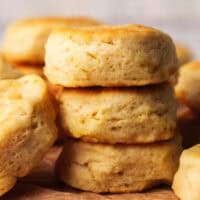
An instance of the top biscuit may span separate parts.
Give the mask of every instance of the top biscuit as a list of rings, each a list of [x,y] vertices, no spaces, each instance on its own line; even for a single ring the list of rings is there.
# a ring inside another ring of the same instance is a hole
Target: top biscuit
[[[153,84],[164,82],[168,80],[171,74],[175,72],[177,68],[177,62],[175,46],[171,38],[166,34],[155,29],[138,25],[127,25],[123,26],[104,26],[81,28],[75,28],[61,29],[53,32],[50,36],[46,44],[46,53],[45,60],[46,62],[45,73],[49,80],[54,84],[58,84],[67,87],[105,86],[135,86]]]
[[[5,34],[4,41],[4,52],[6,57],[9,61],[13,63],[34,64],[44,64],[44,46],[47,39],[52,30],[59,28],[69,27],[76,26],[83,26],[96,25],[100,23],[92,19],[83,17],[74,17],[69,18],[59,17],[44,17],[42,18],[38,18],[21,20],[14,23],[9,26]]]

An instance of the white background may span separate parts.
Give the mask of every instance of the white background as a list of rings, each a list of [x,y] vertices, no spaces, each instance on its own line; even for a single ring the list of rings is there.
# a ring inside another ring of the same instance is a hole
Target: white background
[[[14,20],[19,19],[24,17],[37,16],[59,15],[64,16],[79,15],[87,15],[98,19],[103,22],[108,23],[116,24],[139,23],[156,27],[170,34],[174,40],[181,42],[192,48],[195,53],[197,58],[200,58],[200,51],[199,47],[200,41],[200,0],[0,0],[0,42],[2,39],[2,35],[5,28],[8,23]]]

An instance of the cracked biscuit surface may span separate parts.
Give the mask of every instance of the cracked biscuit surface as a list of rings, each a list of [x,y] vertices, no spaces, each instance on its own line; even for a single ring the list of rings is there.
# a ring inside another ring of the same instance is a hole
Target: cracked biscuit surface
[[[166,83],[166,84],[134,88],[133,87],[127,88],[84,88],[68,89],[62,90],[62,92],[58,98],[60,107],[60,121],[62,127],[69,136],[91,142],[110,143],[146,143],[169,139],[174,136],[176,129],[176,103],[172,86]]]
[[[168,141],[149,144],[128,145],[124,144],[117,144],[113,145],[86,143],[79,140],[75,140],[71,139],[66,141],[63,152],[61,154],[57,162],[56,168],[56,172],[60,180],[73,187],[78,189],[100,193],[106,193],[139,192],[161,183],[171,184],[174,174],[178,167],[178,162],[181,151],[181,146],[180,137],[176,135],[175,139]]]
[[[53,106],[50,100],[45,82],[39,77],[35,75],[29,75],[18,79],[2,80],[0,82],[0,128],[0,196],[10,190],[15,184],[18,177],[22,177],[28,174],[33,167],[40,161],[46,152],[54,142],[57,136],[57,130],[54,123],[55,119],[55,114]]]
[[[13,63],[38,64],[44,64],[44,46],[49,35],[54,29],[67,27],[78,26],[82,26],[97,25],[100,23],[90,18],[82,17],[43,17],[41,18],[37,18],[21,20],[15,22],[9,26],[5,33],[3,47],[6,58]]]
[[[175,47],[170,37],[166,34],[152,28],[139,25],[128,25],[124,26],[101,26],[85,28],[71,28],[54,31],[50,36],[46,44],[45,73],[50,82],[67,87],[105,86],[132,86],[154,84],[167,81],[172,74],[177,70],[177,60]]]

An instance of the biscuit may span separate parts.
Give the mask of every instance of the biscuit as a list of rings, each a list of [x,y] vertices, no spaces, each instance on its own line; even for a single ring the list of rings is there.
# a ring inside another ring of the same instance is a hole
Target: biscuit
[[[55,112],[47,91],[47,87],[44,81],[39,77],[35,75],[28,75],[18,79],[2,80],[0,82],[0,108],[1,112],[0,119],[0,190],[0,196],[10,190],[15,184],[18,177],[22,177],[28,174],[33,167],[41,160],[46,152],[54,142],[57,136],[57,130],[55,126]]]
[[[44,17],[42,18],[38,18],[21,20],[14,23],[9,26],[5,34],[4,41],[4,52],[7,59],[13,63],[28,64],[44,64],[44,46],[48,37],[52,30],[59,28],[77,26],[82,26],[97,25],[100,23],[90,18],[80,17],[74,17],[69,18],[65,17],[61,18],[62,17]]]
[[[189,62],[193,59],[193,54],[190,49],[179,43],[176,43],[176,50],[178,61],[180,66]]]
[[[0,53],[0,80],[5,79],[11,79],[18,78],[23,75],[21,74],[23,73],[19,73],[21,72],[15,69],[9,64],[6,61],[3,55],[3,54]]]
[[[45,69],[45,73],[48,79],[54,84],[58,84],[67,87],[103,86],[133,86],[160,83],[168,80],[171,74],[173,74],[177,69],[177,60],[175,47],[170,37],[166,34],[155,29],[138,25],[127,25],[125,26],[102,26],[86,28],[71,28],[54,31],[50,36],[46,44],[46,53],[45,58],[46,62]]]
[[[15,68],[22,72],[22,73],[26,75],[33,74],[40,75],[38,76],[44,77],[43,71],[43,67],[34,65],[25,65],[13,64]]]
[[[179,76],[177,85],[175,87],[175,92],[177,97],[180,102],[195,110],[196,111],[200,111],[200,62],[196,61],[194,61],[187,64],[182,67],[181,68],[179,72]]]
[[[79,140],[67,140],[65,144],[64,149],[57,162],[56,169],[57,176],[65,183],[73,187],[78,189],[100,193],[106,193],[139,192],[161,183],[171,184],[175,172],[177,171],[179,156],[181,152],[180,138],[178,138],[172,140],[158,143],[144,144],[133,145],[119,144],[114,145],[86,143]]]
[[[181,155],[180,161],[180,165],[178,170],[176,173],[174,178],[172,187],[176,195],[182,200],[199,200],[200,198],[200,144],[196,145],[191,148],[183,151]]]
[[[169,139],[174,136],[176,127],[176,101],[174,97],[173,89],[170,84],[164,84],[160,85],[137,88],[129,87],[131,88],[85,88],[67,89],[63,90],[59,97],[60,111],[60,117],[61,125],[68,135],[75,138],[80,138],[87,142],[114,143],[146,143]]]

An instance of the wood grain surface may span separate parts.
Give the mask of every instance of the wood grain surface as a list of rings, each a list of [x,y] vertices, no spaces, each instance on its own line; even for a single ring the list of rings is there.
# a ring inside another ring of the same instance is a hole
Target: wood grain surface
[[[2,197],[1,200],[98,200],[157,200],[179,200],[170,189],[163,187],[151,190],[144,193],[119,194],[106,194],[102,195],[89,192],[84,192],[80,191],[67,187],[58,181],[54,175],[54,171],[55,161],[61,151],[61,147],[56,146],[52,148],[47,154],[41,163],[34,169],[30,175],[18,181],[17,185],[7,194]]]

